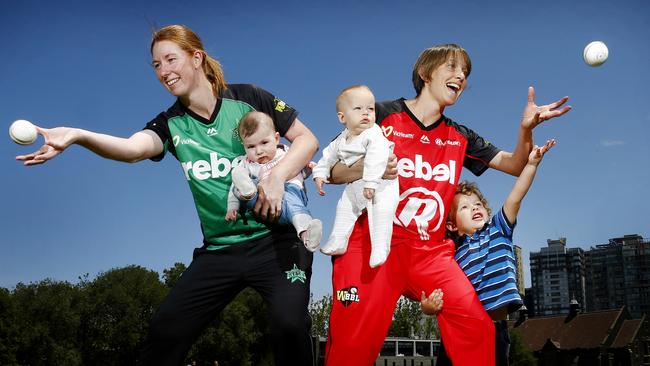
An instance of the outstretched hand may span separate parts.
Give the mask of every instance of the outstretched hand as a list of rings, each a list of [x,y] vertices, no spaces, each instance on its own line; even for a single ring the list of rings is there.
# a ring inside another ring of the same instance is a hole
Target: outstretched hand
[[[546,152],[550,150],[554,146],[556,145],[556,139],[551,139],[546,141],[546,143],[540,147],[540,146],[535,145],[529,155],[528,164],[536,166],[540,163],[544,156]]]
[[[543,122],[550,119],[561,116],[571,110],[571,106],[566,106],[562,107],[570,97],[566,96],[553,103],[540,106],[535,104],[535,90],[531,85],[528,89],[528,98],[526,106],[524,109],[521,123],[521,127],[527,129],[533,129]]]
[[[76,129],[65,127],[59,127],[51,129],[47,129],[36,126],[37,132],[44,137],[44,143],[39,150],[29,154],[16,156],[16,160],[23,161],[26,166],[41,164],[55,157],[60,154],[75,141],[76,135]]]

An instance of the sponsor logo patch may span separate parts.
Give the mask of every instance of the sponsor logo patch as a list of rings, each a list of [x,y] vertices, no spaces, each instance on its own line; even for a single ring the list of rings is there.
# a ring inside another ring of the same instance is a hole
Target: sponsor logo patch
[[[394,134],[397,137],[412,139],[414,138],[414,134],[412,133],[406,133],[398,131],[394,131],[393,135]]]
[[[355,302],[357,303],[361,301],[358,292],[358,288],[354,286],[349,286],[351,287],[341,289],[336,291],[336,300],[341,302],[345,308],[346,307]]]
[[[448,164],[443,163],[433,166],[428,162],[424,160],[422,155],[416,153],[414,161],[406,157],[399,160],[397,167],[399,176],[407,178],[416,177],[414,178],[423,179],[428,181],[432,180],[440,182],[447,181],[452,185],[456,184],[456,160],[449,160]]]
[[[421,240],[430,240],[429,230],[437,231],[443,223],[445,207],[441,196],[436,191],[432,191],[422,187],[415,187],[407,190],[400,195],[400,201],[406,202],[398,213],[397,211],[393,222],[405,228],[414,225]]]
[[[200,146],[200,144],[190,138],[185,138],[181,139],[180,136],[176,135],[172,137],[172,140],[174,145],[176,148],[179,144],[181,145],[192,144],[190,145]]]
[[[414,228],[422,240],[430,240],[430,232],[439,230],[444,222],[444,216],[445,208],[443,199],[438,192],[422,187],[411,187],[400,194],[400,203],[394,218],[394,223],[406,228]],[[422,155],[416,153],[414,161],[408,158],[403,158],[398,161],[398,176],[406,178],[414,178],[428,181],[447,182],[452,185],[456,185],[456,160],[450,160],[446,163],[441,163],[434,166],[430,163],[424,160]]]
[[[305,283],[306,277],[305,272],[299,268],[298,268],[296,264],[294,262],[293,268],[290,270],[285,272],[287,275],[287,280],[288,280],[292,283],[296,282],[297,281],[304,283]]]
[[[279,99],[275,98],[274,101],[274,105],[275,105],[274,109],[279,112],[285,112],[283,111],[287,108],[287,104],[283,101]]]
[[[393,130],[393,126],[381,126],[381,128],[385,137],[389,137],[392,134]]]
[[[444,140],[437,138],[435,140],[435,144],[439,146],[460,146],[460,141],[448,139]]]
[[[192,179],[204,180],[212,178],[218,178],[225,177],[230,174],[231,169],[239,164],[243,158],[241,157],[237,157],[231,161],[225,157],[221,157],[215,152],[210,152],[207,160],[200,159],[195,161],[187,161],[181,162],[181,165],[188,181]]]

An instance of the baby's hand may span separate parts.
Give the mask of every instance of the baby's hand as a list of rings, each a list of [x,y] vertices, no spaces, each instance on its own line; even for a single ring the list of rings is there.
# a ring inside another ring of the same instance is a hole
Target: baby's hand
[[[436,315],[442,310],[443,302],[443,293],[441,289],[435,289],[427,298],[424,291],[422,291],[421,296],[421,309],[424,314],[429,315]]]
[[[318,177],[320,178],[314,178],[314,180],[318,193],[322,196],[326,195],[325,194],[325,192],[323,189],[323,185],[330,182],[327,179]]]
[[[365,198],[369,200],[373,199],[375,191],[374,189],[370,188],[364,188],[363,190],[363,194]]]
[[[229,210],[226,215],[225,218],[226,221],[236,221],[237,217],[237,210],[235,209],[231,209],[233,210]]]
[[[530,154],[529,153],[528,163],[532,165],[536,166],[540,163],[546,152],[550,150],[554,146],[556,145],[556,139],[551,139],[546,141],[544,145],[540,147],[536,145],[533,148]]]

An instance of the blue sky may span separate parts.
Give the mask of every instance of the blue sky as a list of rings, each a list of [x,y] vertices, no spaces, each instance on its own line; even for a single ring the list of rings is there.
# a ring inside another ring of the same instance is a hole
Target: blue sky
[[[537,142],[556,137],[558,144],[545,158],[520,212],[514,240],[527,254],[546,245],[546,240],[566,236],[568,246],[585,248],[628,233],[650,237],[648,220],[650,168],[648,143],[650,116],[650,4],[646,1],[513,1],[505,2],[467,1],[282,1],[241,1],[222,4],[216,1],[166,1],[117,2],[8,0],[0,2],[0,70],[4,71],[0,89],[0,125],[6,130],[14,119],[27,119],[46,127],[66,125],[127,137],[175,101],[154,78],[148,51],[152,26],[178,23],[190,26],[201,36],[208,52],[223,64],[227,82],[253,83],[267,89],[300,111],[300,118],[315,132],[323,147],[341,130],[334,111],[334,97],[345,86],[361,83],[369,85],[379,101],[414,96],[410,80],[411,67],[422,49],[439,43],[458,43],[468,50],[474,64],[469,86],[458,103],[444,112],[447,116],[467,125],[503,149],[513,149],[529,84],[536,88],[538,105],[569,95],[573,110],[563,117],[548,122],[534,131]],[[170,154],[161,164],[147,161],[132,165],[101,159],[77,145],[43,166],[25,168],[13,158],[38,148],[15,145],[6,134],[0,142],[2,180],[0,220],[0,287],[50,278],[74,282],[86,272],[92,277],[111,268],[134,264],[161,271],[179,261],[189,264],[193,248],[200,245],[201,237],[197,215],[179,165]],[[464,170],[464,179],[477,180],[494,207],[501,206],[515,179],[492,170],[477,178]],[[328,235],[340,187],[329,187],[325,199],[316,195],[309,184],[312,213],[323,220]],[[312,290],[317,298],[330,291],[331,269],[329,258],[319,253],[315,257]],[[594,40],[603,40],[611,50],[609,60],[599,68],[588,67],[581,59],[584,46]]]

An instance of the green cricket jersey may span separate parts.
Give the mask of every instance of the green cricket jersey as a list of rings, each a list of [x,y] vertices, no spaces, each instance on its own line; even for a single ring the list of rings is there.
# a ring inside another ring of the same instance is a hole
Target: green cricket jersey
[[[181,164],[183,174],[189,185],[193,196],[200,220],[205,242],[209,249],[216,249],[262,237],[270,233],[269,227],[258,221],[247,211],[243,220],[240,216],[236,222],[225,221],[228,195],[231,184],[231,170],[243,157],[245,151],[237,132],[239,121],[249,111],[259,111],[270,115],[274,121],[276,129],[282,137],[291,126],[298,113],[292,108],[266,91],[253,85],[245,84],[232,84],[221,94],[211,118],[207,120],[188,109],[178,101],[165,112],[161,113],[146,125],[145,129],[153,130],[162,140],[165,148],[164,152],[151,160],[160,161],[167,151],[171,152]]]

